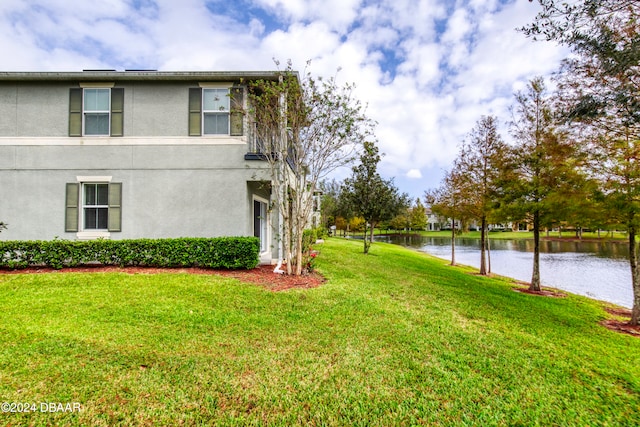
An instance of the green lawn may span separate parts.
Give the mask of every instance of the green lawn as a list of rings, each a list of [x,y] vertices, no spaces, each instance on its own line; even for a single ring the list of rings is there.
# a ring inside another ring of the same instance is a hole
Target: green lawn
[[[464,269],[446,266],[446,262],[393,245],[374,244],[368,257],[362,254],[362,243],[330,238],[320,249],[317,265],[329,281],[321,288],[274,293],[230,278],[186,274],[128,275],[119,273],[0,275],[0,393],[3,402],[39,402],[81,403],[81,413],[0,413],[0,425],[337,425],[354,426],[431,425],[516,425],[635,426],[640,424],[640,339],[612,332],[597,324],[606,316],[599,303],[580,297],[555,298],[537,297],[514,292],[510,281],[479,277]]]

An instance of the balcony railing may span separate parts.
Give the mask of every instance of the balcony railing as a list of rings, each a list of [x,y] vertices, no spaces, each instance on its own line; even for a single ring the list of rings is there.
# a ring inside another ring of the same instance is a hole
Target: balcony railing
[[[265,135],[261,135],[256,131],[255,127],[252,127],[252,131],[248,136],[248,150],[245,156],[245,160],[277,160],[280,155],[279,150],[274,150],[273,148],[278,146],[280,135],[272,135],[265,137]],[[290,144],[287,150],[286,162],[288,163],[292,170],[296,171],[294,157],[295,159],[295,151]]]

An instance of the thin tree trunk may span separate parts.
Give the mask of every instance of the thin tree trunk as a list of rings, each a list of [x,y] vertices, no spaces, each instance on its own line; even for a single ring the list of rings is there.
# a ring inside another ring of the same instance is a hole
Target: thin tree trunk
[[[364,229],[364,239],[363,237],[364,245],[364,254],[368,254],[369,252],[370,243],[367,235],[368,225],[367,227],[367,223],[365,220]]]
[[[480,268],[479,275],[487,275],[486,258],[486,217],[483,215],[481,219],[481,234],[480,241],[481,253]]]
[[[292,272],[292,263],[293,265],[292,258],[291,243],[289,235],[285,232],[285,242],[286,264],[286,274],[291,276]]]
[[[303,239],[303,233],[299,232],[297,236],[296,243],[296,264],[295,275],[302,275],[303,261],[303,251],[306,249],[302,247]],[[298,230],[302,230],[302,228],[298,226]]]
[[[638,267],[636,237],[635,229],[632,225],[629,229],[628,237],[629,235],[629,259],[632,276],[633,296],[634,294],[631,321],[631,325],[636,325],[640,324],[640,277]]]
[[[531,282],[529,289],[533,291],[541,291],[540,282],[539,259],[540,250],[540,246],[539,213],[536,209],[534,212],[533,222],[534,244],[534,249],[533,270]]]
[[[451,245],[451,265],[454,266],[456,265],[455,256],[455,220],[454,218],[452,225]]]
[[[291,238],[292,238],[290,233],[291,229],[290,219],[289,215],[283,215],[282,218],[283,222],[281,226],[282,228],[283,249],[284,253],[284,258],[286,262],[286,274],[291,276],[292,272],[292,261]],[[281,204],[281,209],[285,212],[289,212],[289,204],[285,202]]]
[[[487,235],[486,243],[487,241],[487,252],[488,270],[488,274],[491,274],[491,261],[490,244],[490,240]]]

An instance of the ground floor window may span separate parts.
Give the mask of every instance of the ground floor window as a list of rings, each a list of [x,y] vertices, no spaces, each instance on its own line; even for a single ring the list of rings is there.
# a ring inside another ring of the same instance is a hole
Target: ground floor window
[[[121,232],[121,215],[122,183],[110,182],[111,177],[77,177],[77,182],[71,182],[66,184],[65,232],[77,232],[79,238],[108,237],[108,232]]]
[[[108,230],[108,225],[109,206],[108,199],[108,192],[109,184],[105,183],[83,183],[83,222],[85,230]]]

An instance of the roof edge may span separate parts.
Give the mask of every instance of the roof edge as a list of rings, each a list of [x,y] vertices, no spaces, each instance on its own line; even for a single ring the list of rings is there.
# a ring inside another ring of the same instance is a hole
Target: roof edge
[[[0,81],[74,81],[193,81],[221,81],[254,80],[276,80],[282,73],[278,71],[151,71],[137,71],[88,70],[80,72],[0,72]],[[295,76],[299,79],[298,73],[294,72]]]

